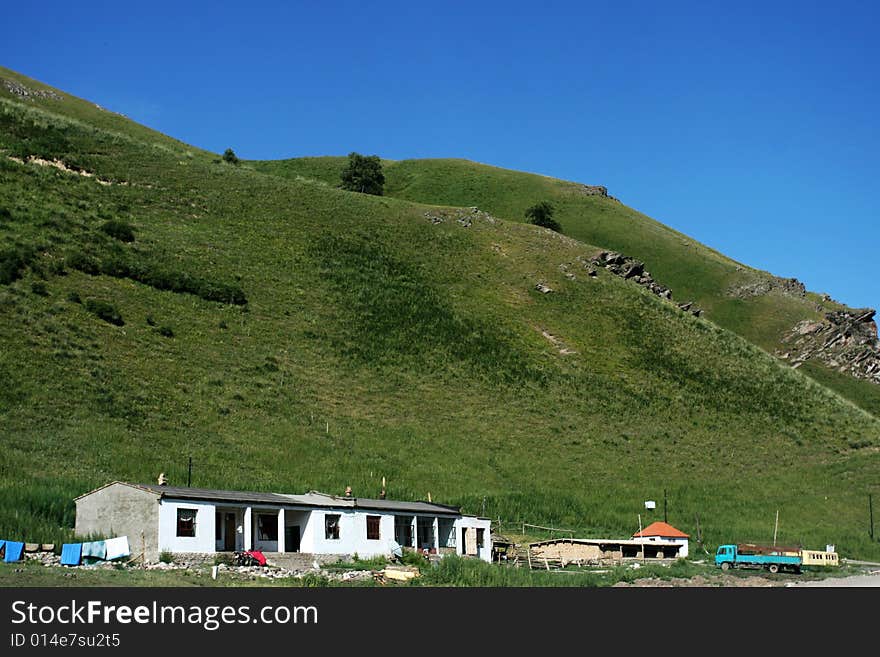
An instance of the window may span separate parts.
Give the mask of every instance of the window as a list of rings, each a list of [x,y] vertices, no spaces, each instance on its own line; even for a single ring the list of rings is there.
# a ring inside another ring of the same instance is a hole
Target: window
[[[258,540],[271,541],[278,541],[278,516],[271,514],[258,514]]]
[[[380,540],[380,516],[367,516],[366,521],[366,531],[368,540]]]
[[[177,531],[176,535],[179,537],[195,537],[196,533],[196,522],[197,510],[195,509],[177,508]]]
[[[484,528],[476,528],[476,542],[478,548],[484,548]]]
[[[340,535],[339,530],[340,515],[336,514],[325,514],[325,539],[332,540],[338,540]]]

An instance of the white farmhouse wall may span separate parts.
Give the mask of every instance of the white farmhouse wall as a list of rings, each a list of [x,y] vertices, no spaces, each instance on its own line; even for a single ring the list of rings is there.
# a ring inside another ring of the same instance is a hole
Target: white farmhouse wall
[[[162,500],[159,511],[159,551],[206,553],[215,553],[215,508],[214,504],[189,500]],[[177,537],[177,510],[182,509],[192,509],[197,511],[194,537]]]
[[[392,541],[394,540],[394,514],[361,510],[355,511],[345,509],[339,510],[315,510],[310,515],[309,521],[304,530],[301,548],[303,552],[338,554],[356,554],[360,557],[369,557],[390,554]],[[327,539],[325,531],[325,519],[327,515],[340,515],[339,532],[339,539]],[[380,536],[378,540],[367,539],[367,515],[380,516]]]
[[[456,533],[460,538],[462,528],[467,528],[470,530],[483,529],[483,546],[477,548],[479,558],[485,561],[492,562],[492,556],[491,525],[491,520],[470,516],[464,516],[456,521]],[[458,554],[465,554],[466,547],[459,539],[456,550]]]
[[[689,543],[688,539],[684,538],[661,537],[657,536],[644,537],[645,542],[649,542],[654,544],[661,543],[664,545],[664,553],[667,558],[672,556],[684,558],[688,557],[688,549]],[[669,546],[668,551],[665,546]]]

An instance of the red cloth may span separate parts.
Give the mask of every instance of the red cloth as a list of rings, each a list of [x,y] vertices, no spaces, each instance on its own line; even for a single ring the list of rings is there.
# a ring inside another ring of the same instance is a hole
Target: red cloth
[[[246,553],[257,561],[260,566],[265,566],[267,561],[265,557],[261,551],[251,550]]]

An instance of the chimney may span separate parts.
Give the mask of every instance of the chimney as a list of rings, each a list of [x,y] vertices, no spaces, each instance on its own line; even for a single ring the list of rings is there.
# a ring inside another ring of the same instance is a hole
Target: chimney
[[[345,490],[345,497],[351,497],[352,495],[352,490],[351,486],[347,486]]]
[[[167,486],[168,481],[166,476],[164,472],[159,474],[158,481],[158,485],[161,486]]]

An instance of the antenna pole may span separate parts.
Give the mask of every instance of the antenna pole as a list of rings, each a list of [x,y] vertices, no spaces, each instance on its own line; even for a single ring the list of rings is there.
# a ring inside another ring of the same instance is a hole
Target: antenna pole
[[[664,490],[664,523],[668,522],[667,511],[667,492],[665,488]]]
[[[188,462],[188,472],[187,487],[191,487],[192,473],[192,458],[190,455]]]

